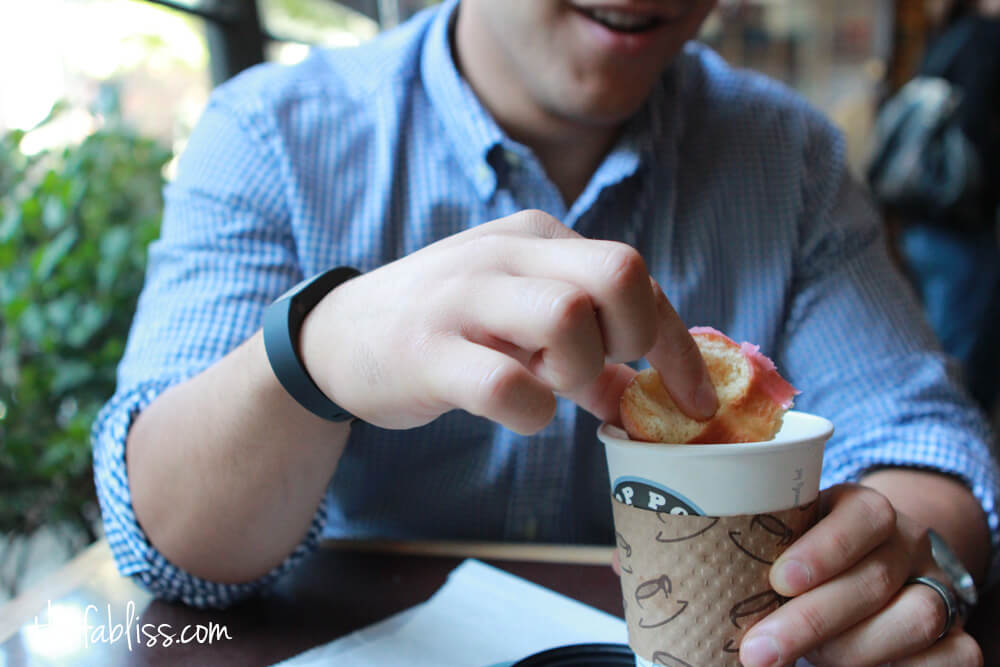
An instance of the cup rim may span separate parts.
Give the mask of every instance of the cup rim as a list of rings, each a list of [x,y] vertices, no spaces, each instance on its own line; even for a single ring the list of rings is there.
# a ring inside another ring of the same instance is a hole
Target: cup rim
[[[804,443],[818,441],[825,442],[832,436],[834,429],[833,423],[821,416],[799,411],[791,410],[785,414],[785,419],[791,418],[811,424],[814,428],[799,436],[781,438],[780,434],[771,440],[743,443],[711,444],[687,444],[647,442],[631,440],[622,428],[606,423],[601,424],[598,430],[598,437],[602,442],[626,449],[645,450],[655,449],[669,453],[673,456],[738,455],[771,454],[777,451],[801,447]]]

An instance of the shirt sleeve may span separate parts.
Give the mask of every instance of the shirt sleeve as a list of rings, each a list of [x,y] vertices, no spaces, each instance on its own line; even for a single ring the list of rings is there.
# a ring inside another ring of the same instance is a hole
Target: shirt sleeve
[[[106,536],[120,573],[133,577],[157,597],[201,607],[222,607],[249,596],[262,593],[316,546],[326,518],[324,507],[319,507],[305,539],[283,563],[256,581],[231,585],[202,580],[170,563],[148,540],[132,508],[125,456],[125,439],[135,417],[166,389],[199,373],[244,341],[260,327],[264,307],[301,278],[285,208],[280,150],[263,114],[238,113],[228,106],[217,91],[192,135],[179,165],[177,179],[165,190],[165,207],[160,239],[150,245],[147,274],[118,374],[116,392],[97,417],[91,434],[96,485]]]
[[[798,408],[829,417],[837,427],[824,458],[823,485],[859,480],[867,472],[886,467],[906,467],[935,471],[953,476],[968,487],[981,504],[989,526],[993,551],[987,587],[1000,579],[1000,518],[996,502],[1000,494],[1000,471],[990,445],[991,435],[986,421],[961,384],[957,364],[943,354],[923,316],[912,289],[890,259],[881,221],[867,194],[843,167],[841,146],[835,138],[812,146],[805,163],[817,167],[804,189],[799,259],[781,359],[792,383],[804,391],[797,401]]]

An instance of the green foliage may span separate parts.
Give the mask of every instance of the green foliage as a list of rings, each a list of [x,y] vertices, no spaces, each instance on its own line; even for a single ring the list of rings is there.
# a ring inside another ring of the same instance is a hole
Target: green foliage
[[[147,244],[159,234],[163,166],[171,158],[168,150],[128,128],[113,107],[104,114],[101,128],[78,145],[28,156],[21,149],[25,134],[16,130],[0,138],[0,531],[28,535],[44,523],[68,521],[87,531],[85,516],[94,499],[88,430],[99,408],[114,392],[115,372],[143,279]],[[43,124],[50,123],[63,112],[58,106]]]

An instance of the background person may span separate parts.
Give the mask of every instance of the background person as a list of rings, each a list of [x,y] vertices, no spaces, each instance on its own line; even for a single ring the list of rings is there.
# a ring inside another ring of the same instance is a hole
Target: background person
[[[974,149],[981,169],[981,183],[965,213],[950,208],[924,211],[922,215],[905,217],[900,234],[900,252],[932,326],[946,352],[960,360],[970,392],[987,413],[995,409],[1000,390],[1000,348],[996,343],[1000,334],[1000,0],[939,0],[926,3],[936,29],[917,75],[944,78],[959,89],[962,97],[956,113],[957,124]]]

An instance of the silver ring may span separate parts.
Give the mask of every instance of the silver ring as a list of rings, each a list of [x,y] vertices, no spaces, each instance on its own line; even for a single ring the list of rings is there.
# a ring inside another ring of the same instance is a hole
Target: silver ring
[[[946,619],[944,628],[934,642],[937,642],[948,634],[953,626],[959,612],[957,597],[950,587],[937,579],[926,576],[909,577],[903,585],[918,584],[922,584],[928,586],[940,596],[945,605],[946,611]]]

